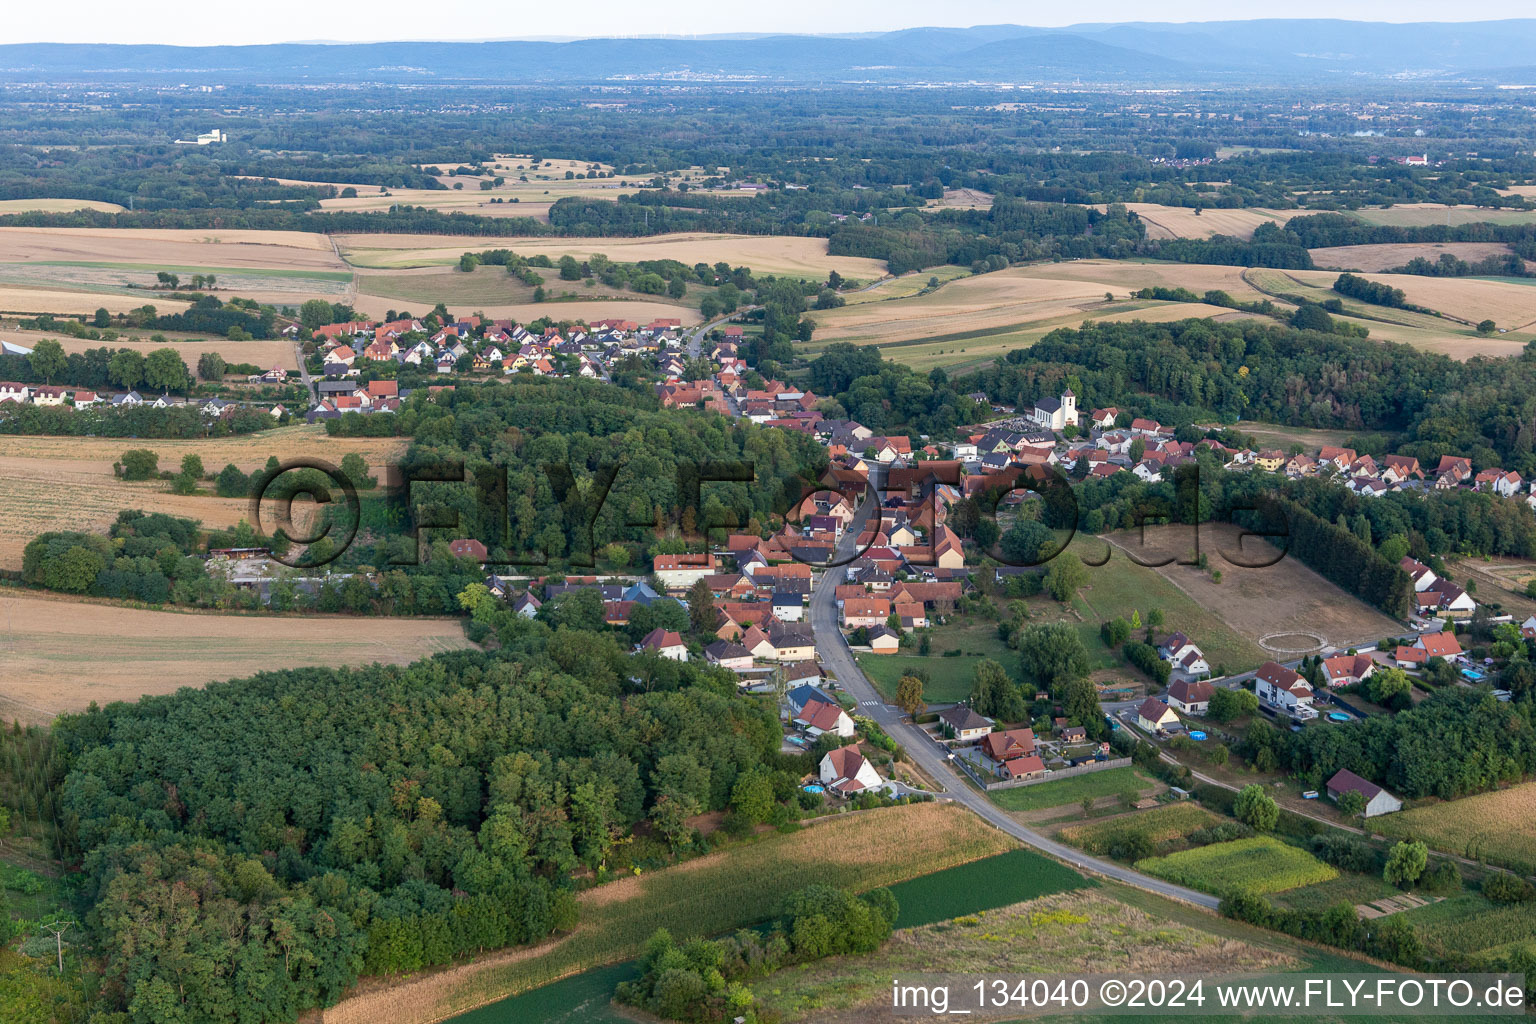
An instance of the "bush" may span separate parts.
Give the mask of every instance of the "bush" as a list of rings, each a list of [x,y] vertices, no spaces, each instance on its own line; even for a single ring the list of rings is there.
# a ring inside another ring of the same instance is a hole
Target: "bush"
[[[1483,882],[1481,888],[1483,895],[1492,902],[1509,904],[1530,902],[1536,898],[1536,887],[1526,880],[1507,872],[1497,872],[1489,875]]]
[[[1375,873],[1379,868],[1379,860],[1377,852],[1371,845],[1363,840],[1342,833],[1330,832],[1312,838],[1310,845],[1311,852],[1320,859],[1341,869],[1361,873]]]
[[[139,481],[151,479],[158,474],[158,458],[155,452],[145,449],[132,449],[124,452],[119,463],[119,474],[124,480]]]

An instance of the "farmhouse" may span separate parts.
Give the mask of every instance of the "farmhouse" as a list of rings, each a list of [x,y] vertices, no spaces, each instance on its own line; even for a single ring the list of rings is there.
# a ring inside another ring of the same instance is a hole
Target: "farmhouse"
[[[1344,792],[1358,792],[1366,801],[1364,816],[1368,818],[1401,810],[1402,801],[1380,787],[1345,769],[1341,769],[1326,782],[1327,795],[1336,802]]]
[[[992,729],[992,722],[965,705],[956,705],[939,713],[941,729],[947,737],[963,743],[973,742],[989,734]]]
[[[1156,698],[1149,697],[1137,708],[1137,723],[1140,728],[1151,733],[1175,732],[1180,729],[1180,720],[1172,708]]]
[[[819,767],[819,778],[828,789],[840,795],[847,795],[881,787],[885,783],[875,769],[863,756],[855,744],[831,751],[824,756]]]

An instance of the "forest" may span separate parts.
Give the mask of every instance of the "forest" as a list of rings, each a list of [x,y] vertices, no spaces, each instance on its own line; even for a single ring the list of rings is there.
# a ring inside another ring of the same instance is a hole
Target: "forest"
[[[750,820],[798,815],[799,758],[780,758],[778,725],[771,701],[739,697],[731,674],[677,663],[634,679],[633,656],[610,635],[532,622],[492,612],[499,648],[495,653],[456,653],[404,667],[275,672],[60,719],[51,732],[49,793],[36,802],[55,814],[57,855],[84,873],[76,897],[92,941],[105,955],[98,1005],[136,1022],[225,1019],[238,1006],[244,1019],[291,1020],[302,1010],[332,1003],[360,976],[412,971],[484,950],[530,942],[575,924],[574,884],[668,862],[700,842],[688,819],[703,811],[743,808]]]
[[[1536,474],[1536,398],[1536,351],[1510,359],[1476,358],[1460,362],[1405,345],[1288,328],[1262,322],[1218,323],[1194,319],[1169,324],[1100,323],[1053,331],[1030,349],[1010,352],[1006,359],[956,387],[977,384],[996,400],[1024,405],[1068,382],[1077,391],[1081,407],[1135,404],[1136,395],[1156,400],[1143,411],[1175,424],[1206,418],[1235,422],[1240,418],[1302,426],[1396,434],[1389,448],[1433,466],[1442,454],[1468,455],[1478,468],[1499,467]]]

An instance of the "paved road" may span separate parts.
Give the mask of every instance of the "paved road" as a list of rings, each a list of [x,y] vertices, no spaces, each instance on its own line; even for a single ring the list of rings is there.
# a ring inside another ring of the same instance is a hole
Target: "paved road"
[[[726,323],[738,316],[758,307],[756,306],[745,306],[712,321],[702,324],[685,334],[684,343],[684,349],[687,357],[691,359],[701,357],[701,341],[709,331]]]
[[[1121,865],[1092,857],[1022,825],[961,779],[949,765],[946,750],[927,736],[922,729],[906,721],[900,711],[887,705],[858,667],[838,627],[834,588],[844,579],[844,567],[828,569],[812,594],[811,616],[818,657],[845,690],[859,702],[858,713],[872,719],[904,746],[911,759],[937,783],[945,787],[949,797],[1000,830],[1071,865],[1155,893],[1214,910],[1220,903],[1216,897],[1142,874]],[[857,548],[857,536],[874,507],[867,499],[838,547],[839,557],[848,558]]]
[[[296,340],[294,344],[296,360],[303,383],[310,395],[309,402],[311,407],[318,402],[318,394],[315,381],[309,373],[302,348],[302,343]]]

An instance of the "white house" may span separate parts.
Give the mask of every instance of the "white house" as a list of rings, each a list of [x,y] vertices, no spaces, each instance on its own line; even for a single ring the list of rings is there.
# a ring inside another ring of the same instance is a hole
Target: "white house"
[[[1284,710],[1296,717],[1303,718],[1315,717],[1316,712],[1312,705],[1314,693],[1310,684],[1297,673],[1270,660],[1264,664],[1255,672],[1256,693],[1260,701]]]
[[[849,795],[884,786],[884,781],[875,769],[863,756],[856,745],[832,750],[824,756],[819,767],[819,778],[828,789],[841,795]]]
[[[807,702],[793,720],[794,724],[800,726],[813,738],[829,733],[844,738],[852,737],[855,733],[855,726],[850,716],[837,704],[830,704],[814,699]]]
[[[1346,792],[1358,792],[1366,800],[1364,814],[1366,818],[1402,810],[1402,801],[1380,787],[1345,769],[1341,769],[1327,781],[1325,788],[1329,797],[1336,801]]]
[[[992,722],[976,712],[968,706],[956,705],[939,713],[940,722],[945,731],[950,737],[963,743],[969,743],[980,739],[992,731]]]
[[[642,649],[652,652],[663,658],[676,661],[688,661],[688,654],[686,646],[678,633],[657,627],[644,638],[641,645]]]
[[[667,588],[686,589],[705,577],[716,573],[716,560],[714,554],[681,554],[677,555],[657,555],[653,561],[653,573]]]
[[[1180,721],[1173,708],[1154,697],[1147,697],[1137,709],[1137,725],[1149,733],[1177,730],[1180,726]]]

